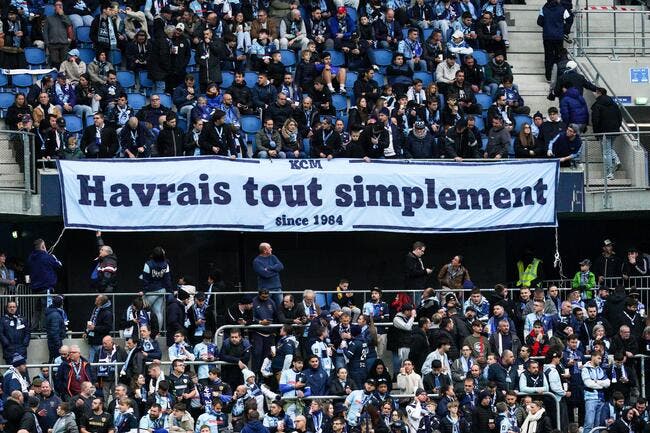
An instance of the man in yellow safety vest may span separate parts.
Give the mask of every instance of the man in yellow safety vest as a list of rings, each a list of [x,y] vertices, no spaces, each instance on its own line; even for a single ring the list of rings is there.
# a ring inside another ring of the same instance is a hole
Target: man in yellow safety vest
[[[531,249],[526,249],[523,254],[523,257],[517,262],[518,278],[516,285],[518,287],[540,287],[543,279],[543,263],[541,259],[537,258]]]

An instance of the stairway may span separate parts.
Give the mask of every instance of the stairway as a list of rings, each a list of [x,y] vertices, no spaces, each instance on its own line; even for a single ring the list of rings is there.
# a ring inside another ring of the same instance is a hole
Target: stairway
[[[549,101],[547,98],[549,87],[544,75],[544,60],[541,28],[536,23],[540,8],[545,4],[545,0],[526,0],[527,5],[515,5],[509,4],[505,6],[507,15],[510,43],[508,51],[508,61],[512,66],[514,81],[518,86],[525,105],[531,108],[531,117],[537,110],[546,116],[547,109],[552,106],[557,106],[557,101]]]
[[[589,167],[585,175],[587,179],[586,185],[590,187],[599,188],[604,187],[602,148],[601,142],[597,140],[585,140],[583,143],[583,161],[585,158]],[[632,186],[633,181],[625,170],[621,167],[615,174],[615,179],[606,181],[608,188],[627,187]],[[586,164],[583,164],[583,168],[587,170]]]
[[[19,189],[24,187],[24,176],[20,166],[17,162],[16,153],[14,149],[14,145],[10,142],[8,133],[0,133],[0,189]]]

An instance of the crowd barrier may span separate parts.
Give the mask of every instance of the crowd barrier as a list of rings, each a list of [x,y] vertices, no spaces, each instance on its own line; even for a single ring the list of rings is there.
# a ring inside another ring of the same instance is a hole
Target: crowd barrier
[[[344,400],[347,396],[327,395],[319,396],[291,397],[281,399],[285,401],[290,400],[325,400],[329,401],[340,400]],[[553,399],[556,406],[556,417],[557,426],[561,426],[560,409],[560,402],[556,400],[553,393],[548,392],[533,394],[529,394],[518,392],[519,396],[531,395],[540,396],[545,396]],[[102,366],[114,366],[114,376],[115,384],[119,383],[119,374],[120,368],[125,364],[122,362],[114,362],[110,363],[90,363],[91,367]],[[27,368],[36,368],[41,369],[47,367],[49,371],[50,382],[52,382],[54,375],[54,371],[60,365],[48,363],[50,364],[27,364]],[[206,364],[215,365],[235,365],[237,364],[220,361],[207,362],[203,361],[184,361],[184,365],[202,365]],[[392,397],[396,399],[414,398],[414,394],[391,394]],[[173,361],[156,361],[160,366],[171,366]],[[428,394],[430,398],[439,399],[441,395],[435,394]],[[10,367],[10,365],[0,365],[0,369],[4,370]]]
[[[52,295],[44,294],[32,294],[27,284],[18,284],[11,293],[0,294],[0,306],[4,313],[7,302],[12,301],[17,301],[20,314],[29,320],[33,318],[36,307],[36,299],[40,297],[48,298]],[[650,302],[650,277],[632,277],[627,279],[619,278],[606,278],[604,284],[612,288],[622,284],[626,287],[635,286],[640,294],[640,301],[648,306]],[[128,306],[137,293],[126,293],[110,292],[104,294],[109,297],[113,305],[113,336],[119,336],[118,328]],[[555,279],[553,280],[544,280],[541,285],[546,288],[554,285],[560,289],[560,296],[562,300],[567,299],[572,279]],[[384,301],[390,304],[395,293],[408,293],[418,306],[421,296],[421,290],[383,289]],[[316,303],[321,306],[327,306],[334,300],[338,292],[314,290]],[[254,296],[259,293],[255,290],[244,290],[242,291],[232,291],[216,292],[215,296],[240,296],[247,295]],[[363,299],[357,306],[361,308],[364,303],[370,300],[371,289],[362,289],[348,291]],[[98,293],[66,293],[64,298],[90,298],[94,300]],[[458,295],[459,302],[463,303],[469,296],[470,289],[462,289],[452,291]],[[297,297],[296,302],[300,300],[304,290],[283,290],[282,294],[291,294]],[[163,323],[159,324],[163,336],[166,329],[166,308],[162,308]],[[515,299],[519,288],[515,287],[509,287],[510,299]],[[85,330],[71,330],[71,336],[81,336]],[[213,310],[217,314],[217,302],[211,302]],[[87,313],[89,318],[92,310],[90,302]],[[483,293],[488,293],[493,288],[484,288]],[[437,290],[437,294],[446,293],[449,291]],[[163,293],[156,296],[165,296]]]

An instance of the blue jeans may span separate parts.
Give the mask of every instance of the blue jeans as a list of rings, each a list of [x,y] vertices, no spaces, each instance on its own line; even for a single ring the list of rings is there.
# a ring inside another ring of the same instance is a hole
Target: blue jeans
[[[162,331],[164,323],[163,320],[163,315],[162,311],[165,304],[165,289],[159,289],[159,290],[148,292],[144,294],[144,298],[145,302],[149,305],[152,313],[156,315],[159,325],[159,327]]]
[[[274,288],[268,289],[271,298],[275,303],[278,308],[282,305],[283,299],[282,287],[278,288]]]
[[[95,356],[99,351],[102,346],[100,345],[89,345],[89,353],[88,358],[89,362],[95,362]]]
[[[267,151],[259,151],[257,157],[260,159],[266,159],[271,158],[268,153]],[[277,151],[277,154],[276,158],[282,159],[286,159],[286,157],[287,157],[285,153],[281,151]]]
[[[585,412],[584,427],[583,431],[586,433],[590,432],[593,428],[599,425],[599,421],[601,412],[604,406],[604,402],[597,400],[585,400]]]

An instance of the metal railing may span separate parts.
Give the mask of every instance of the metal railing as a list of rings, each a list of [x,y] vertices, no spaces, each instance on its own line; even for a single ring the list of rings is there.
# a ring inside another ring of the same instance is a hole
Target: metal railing
[[[31,208],[31,194],[36,191],[35,170],[34,158],[35,152],[35,136],[33,133],[17,131],[4,130],[0,130],[0,161],[3,165],[3,170],[0,174],[0,190],[24,191],[23,206],[25,212]]]
[[[628,7],[621,9],[615,9],[615,7],[601,6],[596,7],[605,9],[591,9],[587,0],[586,4],[582,9],[578,3],[574,11],[576,32],[574,49],[581,55],[592,54],[611,54],[614,60],[621,56],[645,56],[650,45],[650,36],[646,32],[646,21],[650,13],[644,10],[632,10]],[[595,26],[591,21],[597,21]]]

